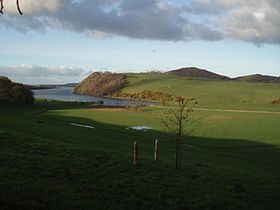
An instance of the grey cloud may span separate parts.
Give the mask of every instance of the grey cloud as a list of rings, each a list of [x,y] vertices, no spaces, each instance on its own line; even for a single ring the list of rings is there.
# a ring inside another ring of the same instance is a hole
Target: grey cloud
[[[198,8],[204,8],[200,10],[200,12],[211,14],[215,24],[215,26],[221,29],[223,33],[225,38],[227,38],[249,42],[259,45],[264,44],[280,44],[280,1],[276,0],[269,0],[265,1],[261,0],[250,1],[238,0],[195,0],[196,4]],[[216,13],[212,13],[213,11],[213,4],[216,9]]]
[[[31,17],[21,17],[23,18],[11,16],[7,16],[0,22],[7,27],[15,28],[17,30],[21,32],[25,33],[32,29],[32,30],[40,32],[45,32],[46,30],[46,29],[43,18],[39,20],[39,19]]]
[[[7,26],[12,27],[24,32],[30,30],[44,31],[48,27],[101,36],[116,35],[139,39],[178,41],[204,40],[213,41],[225,39],[232,39],[241,40],[258,44],[267,43],[280,43],[280,10],[279,1],[271,0],[266,1],[258,0],[254,1],[234,0],[191,0],[180,6],[163,0],[56,0],[48,2],[41,0],[43,4],[37,4],[32,8],[32,0],[26,0],[26,8],[28,12],[25,17],[19,17],[11,13],[3,18],[1,22]]]
[[[121,3],[113,8],[111,3],[106,3],[93,0],[85,0],[81,2],[72,4],[64,4],[61,10],[52,18],[56,19],[55,23],[66,29],[80,32],[93,31],[99,31],[112,34],[120,35],[133,38],[157,40],[170,40],[177,41],[181,40],[200,39],[200,36],[192,36],[195,34],[200,34],[205,31],[200,31],[201,27],[197,27],[195,23],[191,23],[187,19],[182,17],[182,15],[176,7],[171,5],[166,6],[155,0],[128,0],[118,1]],[[218,32],[208,28],[213,34]],[[202,36],[207,40],[207,35]],[[190,31],[194,31],[194,33],[190,33]],[[208,40],[212,40],[211,36]],[[203,29],[208,27],[204,26]]]
[[[271,44],[280,44],[280,7],[273,1],[263,1],[245,2],[247,1],[240,3],[238,7],[233,8],[230,13],[231,15],[226,18],[221,22],[224,29],[228,34],[231,38],[252,42],[256,44],[270,43]]]
[[[140,0],[142,1],[136,0],[127,0],[123,2],[121,6],[121,9],[125,11],[139,11],[139,10],[141,11],[156,7],[156,3],[158,2],[151,0]]]
[[[31,12],[29,12],[27,17],[19,17],[12,14],[3,18],[3,22],[6,26],[13,27],[20,31],[35,30],[43,31],[47,27],[51,27],[90,34],[95,34],[97,31],[105,34],[119,35],[139,39],[161,40],[180,41],[199,39],[212,40],[216,40],[220,39],[221,35],[219,31],[212,29],[206,25],[201,26],[194,22],[189,21],[184,15],[185,11],[175,5],[165,3],[159,0],[75,0],[77,1],[69,0],[56,0],[56,9],[51,11],[46,7],[40,7],[40,16],[35,9],[33,17]],[[209,39],[205,33],[206,31],[210,33]],[[27,10],[32,11],[32,9]],[[218,35],[214,38],[212,37]]]

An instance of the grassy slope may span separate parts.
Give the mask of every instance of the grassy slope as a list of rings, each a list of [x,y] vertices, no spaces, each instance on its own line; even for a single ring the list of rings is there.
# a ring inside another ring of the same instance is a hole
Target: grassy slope
[[[191,161],[194,163],[201,158],[203,162],[207,162],[217,166],[230,168],[239,170],[239,169],[261,173],[277,177],[280,173],[280,170],[274,167],[278,162],[279,154],[278,150],[280,145],[279,136],[280,132],[278,126],[280,122],[280,117],[272,114],[261,114],[228,113],[218,114],[214,112],[207,112],[197,111],[192,120],[192,124],[190,129],[194,128],[194,131],[186,143],[198,147],[190,149],[187,145],[183,153],[186,157],[187,162]],[[162,149],[162,159],[168,162],[173,156],[173,145],[169,135],[165,133],[165,129],[160,122],[163,111],[157,108],[146,108],[139,112],[118,111],[78,109],[72,110],[56,110],[48,112],[46,115],[58,120],[62,117],[75,117],[85,119],[77,122],[88,124],[89,123],[94,125],[101,123],[105,126],[106,131],[99,135],[105,136],[116,126],[121,129],[113,130],[117,133],[123,133],[129,136],[123,137],[124,141],[138,140],[142,141],[141,144],[146,147],[143,151],[145,157],[149,158],[151,155],[151,148],[153,139],[158,138],[163,141],[164,146]],[[137,126],[140,125],[146,125],[152,127],[155,131],[141,132],[136,132],[125,129],[130,126]],[[120,149],[123,153],[130,153],[131,146],[125,147],[122,143],[120,146],[114,147],[118,153]],[[110,133],[107,138],[114,139],[118,137],[112,137]],[[199,157],[201,152],[203,157]]]
[[[248,83],[226,81],[196,80],[188,80],[184,78],[168,76],[159,74],[147,74],[143,73],[141,74],[128,74],[128,86],[122,92],[133,93],[149,89],[147,90],[161,91],[175,94],[185,96],[195,97],[198,101],[200,107],[207,108],[236,109],[263,110],[271,110],[278,111],[280,110],[279,106],[270,104],[273,100],[280,99],[280,84]]]
[[[277,209],[280,185],[279,179],[280,173],[279,165],[280,155],[280,133],[279,129],[280,119],[279,114],[272,114],[202,111],[196,111],[190,127],[195,130],[183,145],[183,169],[179,171],[173,170],[174,144],[159,121],[165,109],[154,107],[143,108],[138,112],[130,112],[123,110],[96,110],[70,105],[49,103],[28,107],[0,105],[0,208],[5,209],[17,208],[70,209],[106,209],[110,208],[123,209],[151,208],[182,209]],[[279,105],[270,105],[271,100],[280,99],[280,85],[239,83],[234,82],[189,80],[155,74],[134,74],[129,77],[129,85],[123,91],[133,93],[148,89],[195,97],[199,102],[199,107],[206,108],[264,110],[279,111]],[[137,169],[131,166],[133,140],[138,140],[140,144],[140,165]],[[151,161],[154,138],[160,139],[160,162],[157,164]],[[153,131],[139,132],[126,130],[127,126],[145,125],[153,127]],[[68,124],[72,122],[93,125],[95,129],[78,128]]]
[[[184,168],[179,172],[173,169],[173,143],[159,122],[163,110],[156,108],[146,108],[137,113],[117,111],[81,109],[79,107],[54,105],[49,104],[23,108],[15,106],[0,105],[0,181],[0,203],[2,208],[60,208],[67,209],[110,208],[121,209],[152,208],[157,209],[161,208],[222,209],[278,209],[279,181],[280,171],[279,167],[280,153],[279,131],[276,126],[280,123],[279,117],[269,114],[263,115],[255,114],[203,112],[198,110],[193,121],[196,128],[193,136],[186,142],[196,147],[185,145],[183,150]],[[131,166],[132,146],[136,138],[140,143],[141,166],[137,168]],[[156,164],[151,161],[153,141],[156,137],[160,139],[160,163]],[[144,124],[153,127],[154,131],[140,132],[125,129],[128,126]],[[69,122],[89,124],[95,126],[94,130],[70,126]],[[44,112],[46,108],[55,110]]]

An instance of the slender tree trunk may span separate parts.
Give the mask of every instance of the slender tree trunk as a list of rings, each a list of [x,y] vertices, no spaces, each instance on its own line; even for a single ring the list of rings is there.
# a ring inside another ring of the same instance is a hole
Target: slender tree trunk
[[[179,169],[179,137],[176,138],[176,143],[175,147],[176,151],[175,152],[175,165],[176,169]]]
[[[178,160],[179,158],[178,163],[178,168],[181,168],[182,157],[181,156],[181,137],[179,138],[178,147],[178,155],[179,153],[178,157],[179,155]]]
[[[174,107],[170,107],[168,111],[168,116],[165,117],[166,120],[162,120],[163,123],[172,134],[174,135],[175,139],[175,168],[178,169],[182,167],[182,143],[185,132],[185,127],[188,123],[191,112],[193,112],[193,108],[192,107],[188,108],[188,102],[192,101],[194,99],[191,99],[179,96],[175,96],[175,100],[177,103],[175,109]],[[198,104],[195,100],[194,105]]]

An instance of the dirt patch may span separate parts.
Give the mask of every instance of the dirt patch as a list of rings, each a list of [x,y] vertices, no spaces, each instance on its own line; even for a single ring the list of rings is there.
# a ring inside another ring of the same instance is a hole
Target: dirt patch
[[[249,103],[251,101],[247,99],[241,99],[240,102],[243,103]]]

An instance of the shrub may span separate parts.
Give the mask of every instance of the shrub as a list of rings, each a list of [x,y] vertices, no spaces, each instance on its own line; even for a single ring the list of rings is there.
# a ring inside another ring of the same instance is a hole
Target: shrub
[[[280,99],[276,100],[274,100],[270,103],[273,104],[280,104]]]
[[[132,99],[137,100],[135,99],[144,100],[150,100],[161,101],[164,105],[167,101],[171,101],[174,100],[174,95],[168,93],[160,92],[155,92],[148,90],[144,90],[144,91],[137,93],[119,93],[115,95],[118,97],[128,98]]]

